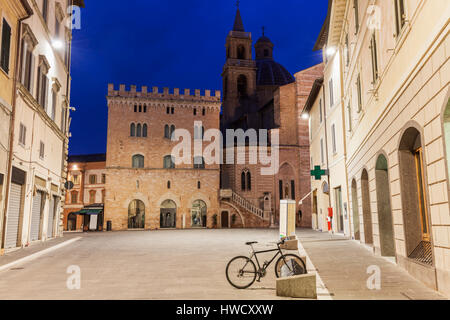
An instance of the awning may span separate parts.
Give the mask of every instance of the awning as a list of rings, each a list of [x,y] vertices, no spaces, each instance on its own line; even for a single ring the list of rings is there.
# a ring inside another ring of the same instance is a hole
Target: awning
[[[78,212],[74,212],[73,214],[78,215],[96,215],[104,213],[102,209],[83,209]]]

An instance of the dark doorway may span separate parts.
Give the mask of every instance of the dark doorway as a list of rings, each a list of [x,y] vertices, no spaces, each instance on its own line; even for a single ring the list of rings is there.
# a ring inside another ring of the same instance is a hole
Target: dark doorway
[[[229,213],[227,211],[223,211],[221,214],[221,227],[224,228],[229,228]]]
[[[362,200],[363,211],[364,231],[364,238],[366,244],[373,244],[372,220],[371,212],[370,197],[369,183],[368,172],[364,169],[361,178]]]
[[[76,231],[77,227],[77,215],[71,213],[68,215],[67,226],[67,230],[70,231]]]
[[[376,186],[378,217],[379,226],[380,246],[382,256],[395,256],[395,248],[393,224],[390,197],[390,193],[388,173],[388,163],[386,158],[384,155],[380,155],[376,164]]]
[[[352,193],[352,204],[353,218],[353,222],[354,234],[355,240],[360,240],[360,228],[359,209],[358,198],[357,189],[357,185],[356,180],[353,180],[351,189]]]

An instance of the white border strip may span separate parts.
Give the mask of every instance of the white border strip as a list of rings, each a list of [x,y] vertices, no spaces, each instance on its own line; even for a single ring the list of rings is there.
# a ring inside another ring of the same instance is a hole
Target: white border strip
[[[325,285],[322,280],[316,268],[312,262],[309,256],[301,243],[300,239],[297,236],[298,240],[298,249],[300,256],[306,257],[306,266],[309,274],[310,272],[316,274],[317,300],[333,300],[333,299]]]
[[[52,247],[46,249],[35,253],[2,266],[0,266],[0,272],[7,270],[14,266],[28,262],[36,259],[51,252],[66,246],[75,242],[81,239],[81,237],[78,237],[61,243]]]

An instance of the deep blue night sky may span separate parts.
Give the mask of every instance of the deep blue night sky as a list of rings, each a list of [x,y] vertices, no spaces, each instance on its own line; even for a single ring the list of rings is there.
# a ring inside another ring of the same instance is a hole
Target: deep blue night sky
[[[228,32],[232,29],[236,10],[236,0],[129,0],[125,1],[111,0],[86,0],[86,8],[82,10],[82,29],[74,31],[72,61],[72,89],[71,104],[77,109],[72,114],[71,137],[69,151],[71,155],[79,154],[102,153],[106,151],[107,112],[106,97],[108,83],[132,85],[138,85],[138,91],[141,85],[178,88],[221,90],[221,73],[225,58],[225,42]],[[311,51],[317,38],[327,13],[328,0],[241,0],[240,9],[246,31],[251,32],[254,43],[262,34],[261,26],[266,26],[266,34],[275,45],[274,52],[275,60],[285,66],[292,74],[320,62],[321,57],[320,53]]]

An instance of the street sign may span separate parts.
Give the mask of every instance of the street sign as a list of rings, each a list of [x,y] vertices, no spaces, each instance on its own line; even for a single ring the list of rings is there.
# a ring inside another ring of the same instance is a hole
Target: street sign
[[[73,189],[74,185],[75,184],[71,181],[67,181],[64,186],[65,186],[66,190],[70,190]]]
[[[315,180],[321,180],[321,177],[329,175],[329,171],[327,170],[322,170],[320,166],[316,166],[315,165],[314,170],[311,171],[311,176],[315,178]]]

